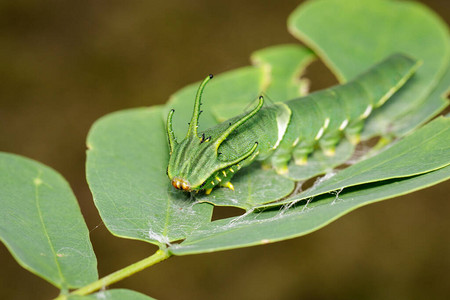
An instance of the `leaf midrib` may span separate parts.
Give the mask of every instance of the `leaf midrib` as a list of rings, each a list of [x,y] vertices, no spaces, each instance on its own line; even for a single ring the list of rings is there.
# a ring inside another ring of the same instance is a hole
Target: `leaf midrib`
[[[53,255],[54,260],[60,279],[62,280],[61,285],[62,285],[67,282],[65,277],[62,272],[60,264],[54,247],[52,242],[46,225],[43,217],[42,210],[40,205],[39,188],[40,185],[44,184],[44,183],[41,178],[42,172],[43,171],[39,170],[37,175],[34,179],[33,183],[35,187],[35,201],[36,207],[44,235],[46,238],[49,246]],[[46,185],[51,188],[51,186],[47,184]],[[40,180],[40,183],[35,182]],[[61,287],[64,288],[64,286]]]

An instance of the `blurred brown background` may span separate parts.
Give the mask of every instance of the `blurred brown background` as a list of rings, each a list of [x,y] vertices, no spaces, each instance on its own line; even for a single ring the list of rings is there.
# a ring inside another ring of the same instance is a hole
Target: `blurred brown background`
[[[281,1],[231,0],[221,2],[201,0],[191,1],[85,1],[55,1],[14,0],[0,2],[0,150],[24,155],[53,167],[67,178],[75,192],[88,225],[102,276],[143,258],[155,251],[156,247],[140,242],[113,237],[102,224],[94,205],[84,177],[85,139],[89,128],[97,118],[116,110],[164,103],[174,91],[211,73],[218,73],[249,64],[248,59],[252,51],[279,43],[296,42],[288,33],[285,25],[287,16],[299,4],[298,0]],[[172,258],[115,285],[136,290],[159,299],[440,299],[450,296],[450,221],[449,182],[403,197],[362,208],[308,236],[274,244],[209,254]],[[1,244],[0,249],[0,299],[51,299],[59,292],[46,282],[21,268]],[[315,63],[306,75],[313,79],[313,90],[331,85],[336,81],[323,65]],[[448,22],[450,7],[447,0],[423,1]]]

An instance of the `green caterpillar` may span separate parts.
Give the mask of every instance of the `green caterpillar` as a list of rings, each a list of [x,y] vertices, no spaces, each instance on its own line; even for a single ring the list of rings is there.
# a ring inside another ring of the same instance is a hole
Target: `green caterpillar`
[[[420,65],[418,61],[401,54],[396,54],[387,58],[350,82],[313,93],[307,96],[285,102],[263,107],[264,99],[260,96],[258,105],[251,111],[237,116],[206,130],[199,135],[197,131],[202,92],[212,75],[208,76],[201,84],[197,92],[193,113],[186,137],[180,142],[176,141],[172,127],[172,118],[174,110],[170,111],[167,120],[167,130],[170,153],[167,175],[176,189],[192,192],[205,191],[208,195],[214,187],[219,185],[234,190],[230,180],[237,171],[255,160],[259,160],[273,167],[280,175],[287,172],[287,165],[292,157],[298,165],[307,163],[307,158],[314,150],[317,145],[328,155],[333,155],[335,147],[344,135],[351,142],[355,144],[359,142],[359,135],[366,119],[374,109],[384,104],[412,75]]]

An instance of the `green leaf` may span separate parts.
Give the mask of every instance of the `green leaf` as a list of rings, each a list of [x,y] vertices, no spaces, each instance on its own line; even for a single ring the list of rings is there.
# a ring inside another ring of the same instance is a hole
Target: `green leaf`
[[[0,238],[20,265],[58,287],[64,289],[80,287],[98,278],[96,266],[97,262],[89,237],[89,233],[72,190],[62,176],[50,168],[35,161],[16,155],[4,153],[0,153]]]
[[[242,68],[235,72],[230,72],[226,73],[228,78],[231,79],[231,74],[236,81],[241,80],[237,75],[246,70],[258,70],[259,82],[256,84],[252,82],[248,82],[246,89],[250,88],[255,94],[246,96],[245,90],[229,90],[224,89],[217,93],[222,95],[223,101],[217,101],[212,108],[212,113],[217,122],[221,122],[240,114],[257,103],[256,98],[261,94],[265,95],[267,105],[296,98],[305,94],[308,92],[308,81],[299,78],[307,65],[311,63],[315,58],[314,54],[308,49],[298,45],[278,45],[259,50],[250,55],[254,68]],[[257,90],[252,89],[257,86]],[[232,85],[228,85],[224,88],[231,86]]]
[[[93,125],[88,137],[87,170],[87,179],[94,197],[94,201],[107,228],[116,236],[146,241],[161,246],[172,241],[185,238],[191,231],[210,220],[212,212],[212,206],[206,203],[202,204],[195,203],[186,194],[174,189],[166,175],[168,156],[168,150],[165,126],[161,117],[162,111],[160,106],[150,108],[141,108],[113,113],[102,118]]]
[[[419,120],[405,124],[407,120],[402,118],[411,114],[423,102],[440,80],[447,69],[450,57],[450,46],[447,25],[423,4],[414,2],[378,0],[370,1],[349,0],[345,1],[337,0],[322,0],[320,1],[310,1],[298,7],[289,17],[288,26],[291,33],[312,48],[336,75],[341,82],[347,81],[377,62],[395,52],[403,52],[423,61],[423,65],[407,84],[407,88],[402,89],[397,93],[384,106],[377,110],[373,114],[367,121],[364,132],[365,138],[378,134],[386,134],[390,132],[397,135],[404,134],[419,125],[431,115],[435,115],[437,110],[442,107],[442,103],[430,102],[425,104],[432,106],[430,115],[421,115]],[[392,131],[400,125],[401,130]]]
[[[364,205],[409,193],[441,182],[450,178],[450,165],[438,170],[425,174],[412,177],[373,183],[347,189],[336,195],[325,195],[316,198],[305,207],[305,204],[280,210],[269,210],[247,214],[242,216],[214,221],[200,228],[180,244],[172,246],[169,250],[175,255],[183,255],[203,253],[270,243],[301,236],[312,232],[321,228],[342,216]]]
[[[123,289],[112,289],[98,292],[94,294],[84,296],[80,296],[74,295],[67,298],[69,300],[100,300],[98,299],[105,300],[148,300],[155,299],[148,296],[131,290]]]
[[[264,86],[264,94],[268,96],[269,100],[276,102],[287,101],[307,94],[309,82],[300,78],[305,69],[316,57],[310,49],[292,44],[290,45],[278,45],[262,49],[252,53],[251,58],[252,63],[256,66],[261,66],[265,73],[265,78],[266,82]]]
[[[322,181],[311,188],[293,197],[278,203],[268,204],[271,205],[280,205],[348,187],[373,182],[396,178],[407,177],[424,173],[436,170],[450,164],[450,145],[449,141],[450,133],[450,117],[439,117],[433,121],[374,157],[364,160],[345,169],[330,178]]]
[[[419,105],[412,110],[407,114],[403,116],[393,125],[395,126],[393,130],[400,133],[402,135],[410,132],[412,128],[418,127],[422,125],[438,114],[442,111],[448,106],[450,102],[448,98],[450,91],[450,68],[448,68],[447,71],[433,92]],[[410,125],[414,124],[414,126]]]
[[[256,163],[251,166],[242,170],[236,174],[233,178],[234,191],[224,188],[215,189],[210,195],[204,195],[200,194],[195,197],[199,202],[208,202],[220,206],[232,206],[242,208],[247,210],[260,205],[286,197],[294,190],[295,182],[276,174],[274,170],[265,170],[258,164]]]

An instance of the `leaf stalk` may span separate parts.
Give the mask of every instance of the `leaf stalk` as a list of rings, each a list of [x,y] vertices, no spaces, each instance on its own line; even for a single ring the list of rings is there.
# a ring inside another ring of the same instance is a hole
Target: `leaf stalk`
[[[87,285],[76,290],[67,295],[60,295],[53,300],[63,300],[68,299],[68,296],[77,295],[87,295],[92,293],[103,288],[130,276],[170,257],[172,255],[168,252],[160,249],[150,256],[126,267],[115,272]]]

